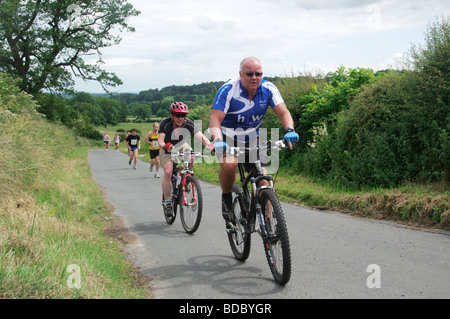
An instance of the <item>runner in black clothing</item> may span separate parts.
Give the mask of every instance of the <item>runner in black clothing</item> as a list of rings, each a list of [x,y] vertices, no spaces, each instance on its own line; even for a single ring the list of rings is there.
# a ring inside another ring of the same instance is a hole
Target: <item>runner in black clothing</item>
[[[140,138],[138,134],[137,136],[136,129],[132,129],[132,131],[130,135],[126,138],[126,142],[130,155],[129,164],[130,166],[134,158],[134,164],[133,169],[136,169],[138,151],[140,148]]]

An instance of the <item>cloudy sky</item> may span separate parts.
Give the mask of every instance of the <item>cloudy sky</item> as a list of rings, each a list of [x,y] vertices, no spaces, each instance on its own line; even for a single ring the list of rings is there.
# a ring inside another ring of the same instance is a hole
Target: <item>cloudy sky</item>
[[[142,14],[129,20],[129,24],[136,28],[136,33],[122,33],[121,45],[103,49],[104,69],[117,74],[125,84],[110,90],[114,92],[136,92],[173,85],[189,85],[212,81],[225,81],[238,75],[239,62],[246,56],[255,56],[262,60],[264,75],[269,76],[297,75],[306,73],[323,74],[334,71],[341,65],[350,68],[363,67],[378,70],[399,66],[397,62],[412,46],[422,44],[428,24],[443,16],[450,14],[450,2],[446,0],[247,0],[193,0],[189,1],[173,0],[127,0]],[[88,92],[103,92],[97,83],[77,81],[76,90]],[[91,62],[87,56],[86,62]]]

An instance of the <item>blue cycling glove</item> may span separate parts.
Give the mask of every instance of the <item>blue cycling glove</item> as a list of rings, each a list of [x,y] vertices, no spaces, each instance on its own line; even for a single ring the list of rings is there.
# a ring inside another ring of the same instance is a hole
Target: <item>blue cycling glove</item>
[[[299,136],[292,127],[288,127],[286,130],[286,132],[283,139],[287,142],[295,143],[298,142],[299,138]]]
[[[214,141],[214,148],[215,152],[219,155],[224,154],[229,149],[228,144],[221,139],[218,139]]]

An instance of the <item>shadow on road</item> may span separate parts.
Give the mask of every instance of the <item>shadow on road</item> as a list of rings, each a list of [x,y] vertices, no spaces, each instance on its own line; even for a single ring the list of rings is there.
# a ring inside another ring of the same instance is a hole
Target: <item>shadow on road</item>
[[[168,224],[164,221],[154,221],[150,222],[138,223],[129,229],[129,231],[139,236],[141,235],[145,236],[147,234],[158,235],[156,236],[171,238],[183,238],[190,235],[186,234],[184,230],[174,228],[173,226]]]
[[[164,283],[164,287],[160,287],[156,282],[153,288],[155,295],[166,290],[171,291],[185,291],[187,295],[181,296],[166,296],[170,298],[209,298],[212,296],[208,292],[215,290],[227,298],[263,298],[267,296],[272,296],[285,288],[277,284],[271,276],[266,278],[261,275],[262,269],[248,264],[244,262],[240,262],[229,256],[217,255],[204,255],[193,257],[188,259],[186,264],[165,266],[149,269],[143,269],[143,272],[149,275],[158,274],[159,281]],[[188,290],[184,289],[189,286]]]

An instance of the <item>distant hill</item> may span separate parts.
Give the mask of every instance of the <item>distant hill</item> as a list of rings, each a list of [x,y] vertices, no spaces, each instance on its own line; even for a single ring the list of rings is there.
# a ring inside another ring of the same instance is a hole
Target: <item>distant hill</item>
[[[204,100],[207,96],[216,92],[226,81],[217,81],[213,82],[207,82],[199,84],[189,85],[174,85],[165,87],[161,89],[150,89],[142,91],[138,93],[128,92],[114,93],[113,97],[118,100],[123,101],[127,104],[134,102],[153,102],[166,100],[170,100],[198,102],[200,100]],[[93,96],[98,96],[111,97],[111,95],[107,93],[89,93]],[[265,77],[266,80],[270,81],[274,81],[278,78],[273,78]]]

